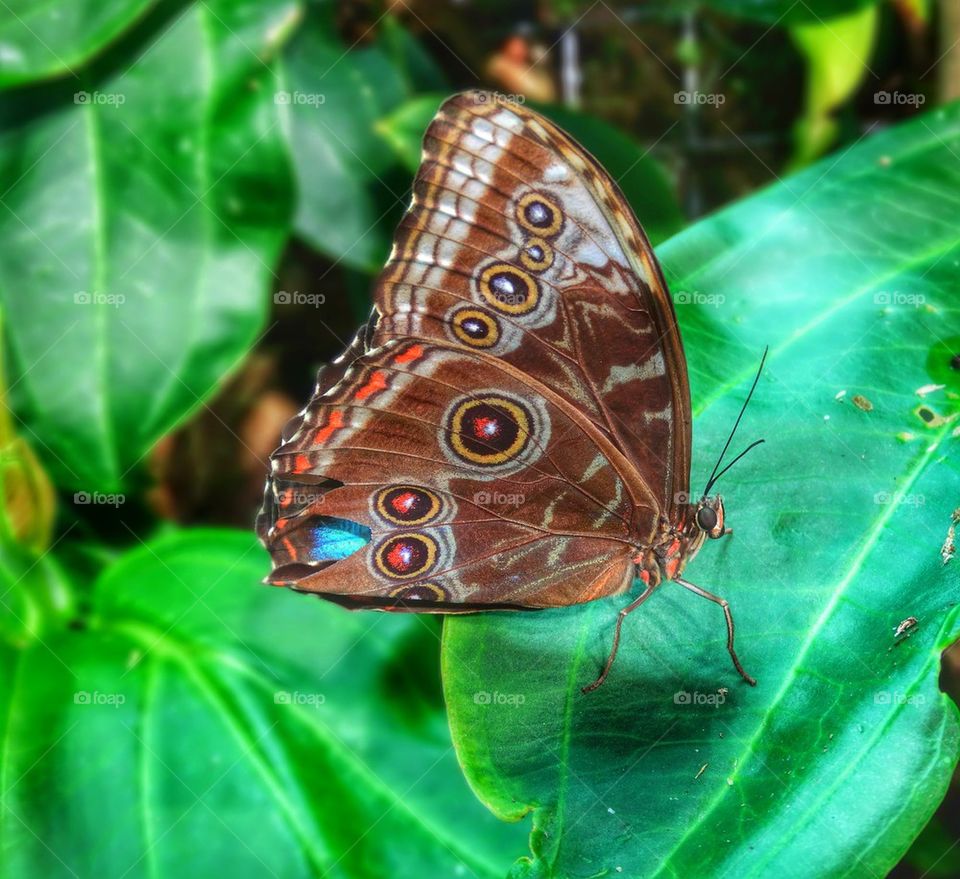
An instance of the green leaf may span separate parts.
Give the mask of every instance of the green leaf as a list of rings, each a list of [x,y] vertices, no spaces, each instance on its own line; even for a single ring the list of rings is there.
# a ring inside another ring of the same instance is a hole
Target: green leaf
[[[621,649],[608,682],[588,696],[579,691],[596,676],[611,645],[615,616],[627,597],[542,613],[451,618],[445,628],[443,671],[452,731],[466,775],[480,798],[505,819],[533,812],[532,856],[517,863],[515,877],[624,876],[821,877],[885,875],[918,833],[943,795],[958,755],[958,711],[938,688],[939,652],[959,635],[960,559],[944,564],[940,554],[960,498],[959,371],[950,363],[960,349],[960,318],[955,291],[960,245],[956,155],[960,147],[960,105],[882,133],[696,225],[657,249],[674,295],[690,366],[695,419],[693,490],[702,487],[738,412],[765,344],[771,351],[736,447],[759,435],[768,441],[721,480],[729,524],[735,534],[704,547],[685,572],[688,579],[729,599],[736,618],[740,657],[759,683],[754,689],[739,680],[727,657],[721,611],[669,582],[625,623]],[[897,644],[893,630],[911,615],[920,623]]]
[[[42,458],[60,484],[70,488],[117,490],[156,440],[201,403],[245,353],[263,324],[274,263],[286,238],[292,205],[287,158],[273,99],[273,76],[265,61],[297,7],[289,0],[235,3],[219,0],[190,8],[121,74],[88,86],[35,118],[22,116],[0,139],[0,232],[5,244],[0,259],[0,293],[6,312],[13,366],[11,379],[17,411],[42,446]]]
[[[566,130],[597,158],[618,184],[640,218],[651,241],[656,243],[677,232],[683,225],[683,218],[672,183],[662,166],[629,137],[611,125],[593,116],[557,106],[537,104],[535,108]],[[378,123],[377,130],[390,145],[408,169],[413,172],[419,167],[423,133],[445,96],[427,95],[418,97],[402,105]]]
[[[791,29],[792,38],[807,61],[807,80],[804,112],[795,129],[795,144],[792,165],[798,168],[822,154],[834,141],[838,128],[833,113],[853,95],[870,71],[869,63],[876,39],[879,18],[877,6],[868,6],[853,14],[828,21],[799,25]]]
[[[284,877],[503,876],[513,833],[486,813],[470,794],[455,762],[436,681],[437,631],[430,621],[377,614],[351,614],[336,606],[257,583],[269,562],[247,533],[200,530],[159,539],[123,557],[99,578],[88,628],[71,628],[24,648],[0,650],[0,709],[5,743],[0,755],[6,800],[0,823],[3,875],[12,879],[99,875],[137,877]]]
[[[430,60],[408,36],[398,34],[398,26],[388,18],[381,25],[382,34],[372,46],[351,48],[340,40],[334,24],[332,3],[319,2],[284,55],[284,86],[278,96],[287,114],[286,124],[300,192],[295,228],[311,245],[346,266],[372,272],[380,268],[388,255],[392,230],[409,194],[407,175],[397,174],[396,159],[374,130],[378,120],[409,97],[415,85],[436,85],[442,79]]]
[[[0,8],[0,88],[64,74],[77,75],[77,68],[100,51],[150,9],[157,0],[49,0],[43,3],[32,0],[6,0]]]

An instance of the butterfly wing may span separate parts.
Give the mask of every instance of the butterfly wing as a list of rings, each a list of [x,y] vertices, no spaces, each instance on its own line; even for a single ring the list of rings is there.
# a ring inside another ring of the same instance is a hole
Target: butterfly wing
[[[688,482],[690,443],[689,395],[683,354],[671,302],[648,243],[616,186],[590,156],[549,122],[531,111],[470,93],[447,100],[428,129],[411,207],[400,225],[391,257],[377,283],[374,317],[342,357],[321,375],[314,398],[273,456],[273,473],[257,529],[275,559],[271,581],[353,605],[445,610],[566,605],[628,589],[636,544],[650,541]]]
[[[540,114],[481,92],[467,92],[445,101],[427,130],[410,208],[401,222],[392,254],[376,286],[376,307],[382,314],[374,340],[414,337],[443,340],[499,357],[562,395],[618,446],[656,494],[658,514],[675,521],[676,497],[688,490],[691,440],[690,398],[685,359],[673,305],[652,249],[616,183],[587,152]]]
[[[632,531],[636,489],[619,476],[625,465],[617,450],[559,396],[539,387],[515,369],[491,357],[445,344],[394,340],[357,358],[333,388],[314,397],[289,439],[274,453],[272,475],[258,528],[276,564],[269,581],[356,606],[452,610],[485,607],[541,607],[576,603],[627,589],[632,575]]]

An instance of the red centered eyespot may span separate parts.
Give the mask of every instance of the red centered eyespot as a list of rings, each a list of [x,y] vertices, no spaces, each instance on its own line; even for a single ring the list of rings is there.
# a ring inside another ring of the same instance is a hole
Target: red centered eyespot
[[[389,565],[395,572],[402,573],[408,571],[413,565],[419,561],[417,552],[415,548],[412,544],[404,542],[397,542],[390,550],[387,554],[386,558]]]
[[[374,554],[374,561],[379,572],[391,578],[410,579],[427,572],[434,566],[437,560],[437,542],[427,535],[412,533],[406,533],[389,538],[379,545]]]
[[[473,419],[474,434],[479,439],[484,439],[497,436],[500,432],[500,426],[497,419],[487,416],[480,416]]]
[[[390,501],[395,511],[401,516],[409,513],[414,509],[418,502],[419,498],[416,494],[410,491],[405,491],[393,497]]]
[[[441,511],[441,501],[437,494],[425,488],[415,486],[401,485],[381,489],[374,497],[375,513],[393,524],[422,524],[437,517]]]

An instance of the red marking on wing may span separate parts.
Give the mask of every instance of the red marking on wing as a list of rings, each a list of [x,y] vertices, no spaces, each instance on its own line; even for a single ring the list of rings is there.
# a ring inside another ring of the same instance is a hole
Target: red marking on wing
[[[387,555],[387,559],[391,568],[396,571],[405,571],[410,567],[412,560],[412,552],[410,547],[404,543],[397,543],[390,551]]]
[[[386,388],[387,384],[385,374],[382,370],[376,370],[366,384],[357,391],[355,398],[360,401],[364,400],[373,394]]]
[[[473,421],[475,435],[481,439],[497,435],[500,431],[499,425],[497,419],[490,417],[476,417]]]
[[[413,361],[423,356],[424,350],[422,345],[418,344],[412,346],[402,353],[397,355],[395,359],[395,363],[405,364]]]
[[[403,514],[407,513],[416,505],[417,499],[416,493],[409,492],[404,492],[392,499],[392,505],[399,514]]]
[[[674,579],[677,573],[681,560],[680,556],[670,559],[665,566],[665,571],[668,579]]]
[[[673,556],[679,551],[681,543],[679,539],[674,539],[668,548],[666,552],[667,556]]]
[[[328,423],[323,427],[318,430],[314,437],[314,444],[317,445],[323,444],[336,430],[343,426],[344,422],[344,416],[342,410],[334,410],[331,414]]]
[[[297,560],[297,553],[296,549],[292,543],[289,538],[284,538],[282,542],[288,551],[292,560]]]
[[[648,570],[641,570],[639,574],[639,578],[641,579],[643,583],[649,585],[650,573]]]
[[[278,518],[274,524],[274,528],[278,530],[282,530],[286,525],[289,519],[285,518]]]
[[[296,474],[301,474],[309,471],[312,465],[308,456],[304,455],[298,455],[295,457],[293,471]]]

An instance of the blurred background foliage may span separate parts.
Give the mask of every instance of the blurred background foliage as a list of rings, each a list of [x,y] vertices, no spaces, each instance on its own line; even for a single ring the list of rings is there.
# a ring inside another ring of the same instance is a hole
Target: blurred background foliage
[[[525,842],[525,827],[501,825],[471,796],[451,750],[439,685],[437,620],[352,614],[255,585],[267,562],[249,534],[266,466],[281,426],[308,398],[317,367],[339,353],[369,309],[369,290],[409,196],[423,129],[444,94],[477,85],[522,99],[547,113],[586,145],[617,179],[656,244],[698,218],[873,132],[960,96],[960,14],[956,3],[921,0],[708,0],[700,2],[297,2],[293,0],[102,0],[95,2],[8,0],[0,6],[0,268],[4,361],[0,464],[3,493],[0,626],[0,871],[6,876],[202,875],[227,869],[239,876],[502,875]],[[957,876],[957,797],[953,794],[898,869],[898,875]]]

